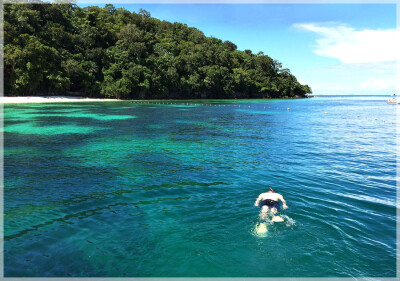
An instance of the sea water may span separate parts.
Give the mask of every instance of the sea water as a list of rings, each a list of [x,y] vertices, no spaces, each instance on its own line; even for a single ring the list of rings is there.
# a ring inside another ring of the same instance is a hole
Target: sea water
[[[385,97],[325,97],[299,100],[263,100],[163,101],[30,104],[5,104],[4,109],[4,251],[4,271],[6,277],[288,277],[394,277],[396,273],[396,126],[396,105],[388,105]],[[267,235],[255,235],[254,228],[259,222],[259,209],[253,205],[259,193],[267,191],[269,185],[285,197],[289,208],[281,212],[284,223],[269,223]]]

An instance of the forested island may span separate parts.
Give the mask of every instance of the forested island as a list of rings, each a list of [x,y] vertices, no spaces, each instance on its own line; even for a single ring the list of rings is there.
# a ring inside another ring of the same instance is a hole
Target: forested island
[[[312,90],[306,85],[301,85],[288,69],[282,68],[282,64],[261,52],[254,55],[251,50],[239,51],[234,43],[206,36],[199,30],[181,23],[173,23],[153,18],[147,11],[133,12],[106,4],[104,8],[94,6],[82,8],[74,4],[4,4],[4,94],[10,96],[74,94],[93,97],[127,99],[162,99],[239,98],[284,98],[305,97]]]

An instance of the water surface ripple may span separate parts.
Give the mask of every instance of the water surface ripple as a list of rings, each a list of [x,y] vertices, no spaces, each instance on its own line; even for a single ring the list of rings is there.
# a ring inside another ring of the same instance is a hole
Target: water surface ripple
[[[388,105],[383,97],[337,97],[298,100],[172,101],[36,104],[7,104],[4,111],[5,241],[4,265],[6,277],[283,277],[394,277],[396,266],[395,248],[396,238],[396,107]],[[254,229],[258,221],[258,209],[252,205],[259,193],[265,191],[267,186],[272,186],[286,198],[289,208],[283,212],[285,223],[269,224],[266,237],[255,236]]]

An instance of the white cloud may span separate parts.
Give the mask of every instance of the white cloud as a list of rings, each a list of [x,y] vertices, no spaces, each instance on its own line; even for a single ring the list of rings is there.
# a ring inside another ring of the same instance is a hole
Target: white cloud
[[[311,87],[313,90],[317,90],[332,91],[338,91],[351,90],[351,88],[339,86],[335,86],[319,85],[313,85],[312,83]]]
[[[383,90],[391,88],[395,87],[394,86],[391,80],[383,79],[372,78],[365,81],[360,85],[361,89],[370,89]]]
[[[293,26],[303,30],[314,32],[321,37],[316,41],[316,47],[313,51],[318,55],[336,58],[345,63],[374,63],[395,61],[400,58],[399,45],[399,32],[394,29],[379,29],[375,30],[369,29],[357,30],[347,25],[339,23],[298,23]]]
[[[326,87],[325,90],[336,90],[334,91],[343,90],[348,90],[351,88],[348,88],[340,86],[329,86],[331,87]]]
[[[355,72],[362,73],[369,72],[380,73],[393,74],[396,70],[397,65],[395,60],[394,62],[389,62],[367,63],[342,63],[340,62],[336,64],[330,65],[314,68],[312,70],[316,71],[333,72],[331,71],[338,72]]]

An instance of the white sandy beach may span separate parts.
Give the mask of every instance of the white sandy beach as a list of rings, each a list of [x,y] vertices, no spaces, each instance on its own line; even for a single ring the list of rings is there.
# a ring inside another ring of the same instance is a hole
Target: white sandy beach
[[[24,97],[18,96],[20,97],[0,97],[0,104],[13,103],[45,103],[66,102],[85,102],[106,101],[118,101],[115,99],[110,99],[88,98],[83,97],[61,96],[22,96]]]

